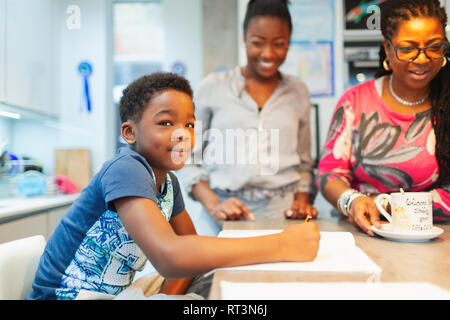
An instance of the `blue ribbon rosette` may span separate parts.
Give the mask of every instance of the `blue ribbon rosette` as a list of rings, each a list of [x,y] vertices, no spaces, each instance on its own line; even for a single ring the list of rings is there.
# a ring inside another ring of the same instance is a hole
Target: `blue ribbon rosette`
[[[92,73],[93,67],[92,69],[92,65],[88,62],[86,61],[82,61],[78,66],[78,73],[82,76],[83,80],[84,93],[86,104],[86,108],[88,112],[91,112],[92,108],[91,103],[89,89],[89,77]]]

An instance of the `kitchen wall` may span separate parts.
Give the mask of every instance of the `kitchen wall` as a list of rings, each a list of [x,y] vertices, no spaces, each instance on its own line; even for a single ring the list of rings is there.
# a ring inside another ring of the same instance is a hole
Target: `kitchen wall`
[[[238,63],[238,42],[240,39],[238,36],[238,18],[236,14],[237,10],[237,0],[203,0],[203,45],[203,74],[206,75],[218,69],[228,68],[226,69],[234,68]]]
[[[95,173],[104,161],[110,158],[114,153],[118,135],[115,120],[116,111],[112,100],[112,58],[113,52],[112,29],[112,8],[113,0],[54,0],[54,58],[53,65],[56,75],[53,92],[55,105],[60,111],[60,119],[56,121],[44,121],[24,120],[9,122],[11,146],[16,153],[31,156],[40,160],[43,164],[46,173],[53,173],[54,148],[89,148],[92,152],[92,168]],[[233,67],[240,62],[238,52],[242,45],[241,21],[238,16],[238,7],[247,1],[237,0],[224,1],[218,0],[164,0],[166,57],[164,63],[164,69],[169,71],[175,62],[183,62],[186,66],[186,77],[190,80],[194,90],[205,75],[221,67]],[[336,62],[335,69],[336,97],[323,98],[316,102],[320,103],[321,137],[322,142],[326,133],[331,114],[330,109],[334,107],[337,97],[342,91],[342,65]],[[93,110],[90,114],[80,110],[82,95],[82,80],[77,71],[77,64],[84,59],[90,61],[94,69],[90,82]],[[81,19],[79,29],[69,29],[67,23],[70,16],[67,12],[69,6],[76,6],[80,9]],[[342,51],[338,44],[342,42],[338,31],[335,40],[335,61],[342,60]],[[341,30],[340,19],[336,19],[336,30]],[[341,5],[336,5],[336,16],[340,15]]]
[[[202,18],[202,2],[211,0],[162,0],[164,13],[165,53],[165,60],[163,64],[164,71],[171,71],[174,64],[181,61],[186,67],[186,72],[185,76],[190,82],[194,89],[203,77],[202,31],[203,27]]]
[[[89,148],[92,152],[93,171],[97,171],[102,162],[113,155],[113,116],[111,90],[112,90],[111,53],[112,44],[111,37],[111,8],[109,0],[99,0],[93,1],[87,0],[53,1],[54,8],[53,25],[54,38],[53,45],[54,58],[53,65],[55,77],[54,86],[52,92],[56,107],[59,111],[60,117],[58,121],[49,119],[48,121],[23,120],[14,122],[12,130],[12,149],[18,154],[32,156],[42,162],[46,173],[53,173],[54,149],[59,148]],[[92,103],[92,112],[81,111],[82,95],[82,79],[77,70],[78,64],[84,60],[89,61],[93,67],[93,73],[89,80]],[[67,22],[71,15],[66,12],[71,5],[80,8],[80,23],[79,28],[69,28]]]
[[[0,117],[0,152],[3,142],[4,141],[8,141],[10,140],[11,130],[11,120],[4,118]]]
[[[45,119],[23,118],[19,120],[0,120],[0,142],[3,136],[10,140],[9,149],[20,155],[27,155],[39,160],[43,165],[45,173],[52,174],[54,170],[54,150],[58,148],[85,148],[91,150],[92,173],[97,172],[103,163],[114,155],[118,135],[115,123],[117,110],[113,102],[113,29],[112,12],[113,0],[52,0],[53,20],[53,57],[52,66],[55,77],[52,90],[52,97],[59,112],[59,119]],[[163,0],[164,10],[166,55],[163,68],[169,72],[176,61],[186,64],[186,76],[190,81],[194,88],[203,77],[202,56],[202,0]],[[92,108],[89,114],[83,106],[82,79],[77,70],[78,64],[82,61],[89,61],[93,67],[93,72],[89,80]],[[70,8],[75,7],[79,9],[80,17],[79,26],[70,27],[72,12]]]

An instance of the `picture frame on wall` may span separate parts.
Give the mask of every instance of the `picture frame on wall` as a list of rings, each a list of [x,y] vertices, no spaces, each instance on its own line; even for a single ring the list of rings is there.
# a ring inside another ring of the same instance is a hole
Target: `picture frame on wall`
[[[291,0],[289,8],[292,17],[293,29],[290,46],[286,60],[280,69],[282,72],[296,76],[308,83],[308,88],[312,97],[327,97],[334,96],[335,91],[334,76],[334,34],[335,30],[334,26],[335,22],[334,14],[335,10],[333,0]]]
[[[311,136],[312,141],[311,148],[311,156],[313,163],[313,167],[317,169],[320,159],[320,154],[321,150],[320,141],[320,129],[319,108],[319,104],[315,103],[312,103],[311,106],[310,120]]]
[[[335,91],[334,76],[334,49],[333,42],[322,41],[317,43],[307,42],[291,42],[290,48],[284,64],[279,68],[282,72],[296,76],[303,80],[308,86],[311,96],[315,98],[319,97],[334,96]]]

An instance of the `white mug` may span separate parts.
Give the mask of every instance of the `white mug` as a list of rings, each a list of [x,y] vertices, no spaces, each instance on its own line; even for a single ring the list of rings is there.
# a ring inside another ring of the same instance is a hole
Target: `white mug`
[[[430,192],[400,192],[399,193],[385,194],[381,194],[376,197],[375,200],[376,205],[381,214],[392,224],[394,231],[405,232],[431,232],[433,225],[432,218],[433,214],[432,197]],[[387,199],[391,206],[391,215],[385,210],[382,204],[382,199]]]

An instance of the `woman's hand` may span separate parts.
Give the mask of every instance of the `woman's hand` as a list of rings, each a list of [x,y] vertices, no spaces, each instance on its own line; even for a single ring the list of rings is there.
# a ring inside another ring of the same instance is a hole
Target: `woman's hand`
[[[247,220],[255,220],[254,216],[250,209],[240,200],[236,198],[230,198],[225,201],[219,203],[214,206],[210,213],[212,217],[216,220],[239,220],[243,218]]]
[[[312,217],[310,218],[315,218],[318,214],[317,210],[313,207],[313,205],[308,202],[307,202],[300,200],[295,200],[292,205],[291,208],[284,211],[284,214],[287,219],[304,219],[308,216]]]
[[[311,196],[307,193],[301,192],[295,194],[294,201],[290,209],[285,209],[284,214],[287,219],[303,219],[309,216],[314,219],[318,214],[317,210],[315,209],[311,203]]]
[[[348,217],[350,222],[359,227],[365,232],[371,236],[375,235],[374,234],[370,227],[373,225],[380,230],[381,225],[379,213],[375,203],[370,197],[361,196],[354,199],[349,208],[348,213]]]
[[[192,192],[193,198],[201,202],[202,204],[209,213],[216,221],[227,220],[239,220],[243,217],[249,220],[255,220],[252,212],[243,202],[236,198],[230,198],[223,202],[217,196],[206,181],[201,181],[193,186]]]
[[[368,234],[372,236],[374,235],[373,231],[370,229],[373,223],[377,228],[381,228],[379,213],[377,208],[373,200],[376,196],[376,194],[368,196],[360,196],[354,199],[348,210],[348,218],[350,222],[359,227]],[[332,180],[326,183],[322,191],[325,199],[340,211],[337,204],[340,198],[345,191],[349,190],[349,187],[347,183],[340,179]]]

